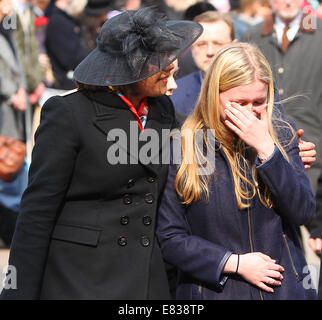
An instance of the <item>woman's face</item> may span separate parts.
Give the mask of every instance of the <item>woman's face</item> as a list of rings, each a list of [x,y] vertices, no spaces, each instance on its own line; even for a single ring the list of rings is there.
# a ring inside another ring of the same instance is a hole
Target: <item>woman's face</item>
[[[144,80],[137,82],[134,89],[137,94],[141,96],[148,96],[153,97],[160,96],[164,95],[167,91],[168,80],[170,76],[171,72],[175,67],[174,63],[172,63],[160,72]]]
[[[258,117],[264,106],[267,102],[268,89],[268,85],[262,81],[256,80],[250,84],[238,86],[227,90],[220,93],[219,97],[220,103],[220,110],[221,120],[223,121],[227,119],[227,117],[224,111],[226,109],[226,105],[233,102],[238,103],[241,107],[246,108]]]
[[[175,78],[179,68],[178,67],[178,60],[173,61],[174,67],[170,73],[170,77],[168,78],[167,89],[166,95],[171,96],[172,96],[174,90],[177,89],[177,84],[175,80]]]

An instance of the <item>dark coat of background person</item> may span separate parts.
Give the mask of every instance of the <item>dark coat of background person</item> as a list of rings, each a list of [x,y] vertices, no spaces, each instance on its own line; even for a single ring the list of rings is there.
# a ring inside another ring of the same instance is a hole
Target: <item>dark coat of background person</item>
[[[130,123],[134,118],[128,107],[118,96],[105,91],[93,92],[87,90],[49,99],[43,107],[40,125],[36,133],[36,140],[29,175],[29,184],[24,194],[14,236],[9,264],[16,266],[18,277],[16,290],[9,289],[2,291],[1,299],[169,299],[169,290],[164,265],[155,233],[156,216],[160,195],[164,186],[169,164],[135,164],[137,157],[130,142]],[[167,96],[149,99],[150,110],[145,131],[149,128],[153,128],[161,136],[162,129],[171,129],[176,126],[173,105]],[[107,158],[107,152],[111,146],[116,146],[125,152],[130,149],[130,157],[134,164],[109,164]],[[107,134],[113,129],[124,130],[127,136],[127,145]],[[161,153],[159,148],[150,156],[156,159]],[[138,151],[147,142],[140,141]]]
[[[202,76],[201,71],[196,71],[182,78],[177,80],[178,87],[173,93],[171,99],[174,105],[176,112],[188,115],[194,110],[197,100],[199,96],[202,84]]]
[[[55,80],[54,87],[57,89],[62,89],[66,90],[73,89],[76,87],[72,79],[73,71],[76,67],[88,54],[84,47],[81,33],[81,29],[76,19],[75,19],[54,5],[52,5],[47,9],[46,14],[49,19],[49,22],[46,29],[46,37],[45,44],[47,52],[51,62]]]
[[[312,218],[315,208],[315,200],[306,173],[299,155],[296,138],[286,149],[292,165],[286,161],[278,149],[274,153],[271,159],[262,164],[256,161],[258,173],[261,179],[260,185],[264,180],[272,193],[275,205],[272,209],[264,207],[257,196],[252,199],[250,210],[239,210],[235,198],[232,174],[228,165],[228,161],[222,149],[218,148],[215,155],[215,171],[211,178],[209,187],[210,195],[208,203],[204,198],[187,206],[183,205],[174,188],[174,181],[177,171],[177,164],[170,164],[167,182],[162,198],[158,218],[158,226],[157,231],[164,259],[179,268],[176,298],[180,300],[200,300],[261,299],[260,290],[247,282],[242,278],[233,274],[227,276],[222,274],[224,264],[231,253],[243,254],[251,251],[264,253],[268,255],[284,268],[282,286],[274,288],[274,295],[266,292],[261,293],[264,300],[303,299],[313,299],[317,296],[315,290],[304,287],[304,278],[310,276],[305,268],[306,263],[295,226],[305,223]],[[286,144],[291,138],[284,128],[279,133],[279,138]]]

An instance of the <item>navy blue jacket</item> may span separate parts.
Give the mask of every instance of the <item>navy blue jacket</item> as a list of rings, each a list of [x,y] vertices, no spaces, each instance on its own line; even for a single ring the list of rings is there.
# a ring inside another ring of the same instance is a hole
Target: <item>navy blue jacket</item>
[[[157,231],[164,259],[179,269],[178,283],[176,295],[176,299],[313,299],[317,296],[315,290],[305,289],[311,282],[300,242],[295,227],[307,223],[313,216],[315,208],[315,199],[302,163],[300,158],[296,138],[285,149],[290,159],[290,163],[285,160],[277,147],[271,158],[262,164],[256,159],[257,171],[260,177],[259,182],[261,187],[262,181],[266,183],[272,195],[275,206],[271,209],[264,207],[256,195],[251,201],[250,210],[239,210],[236,201],[232,175],[227,158],[221,148],[215,153],[216,169],[209,185],[210,197],[208,204],[204,199],[187,206],[182,205],[179,198],[174,189],[174,182],[178,167],[172,163],[169,168],[168,179],[160,206]],[[247,282],[240,276],[223,274],[224,265],[232,253],[243,254],[251,251],[264,253],[274,259],[285,268],[281,287],[276,287],[273,294],[264,292]],[[279,131],[279,137],[284,143],[290,140],[290,134],[286,134],[286,128]]]
[[[173,103],[176,112],[178,112],[187,115],[191,113],[195,107],[197,100],[199,96],[202,84],[202,76],[200,71],[196,71],[178,80],[177,81],[178,88],[173,92],[171,99]]]

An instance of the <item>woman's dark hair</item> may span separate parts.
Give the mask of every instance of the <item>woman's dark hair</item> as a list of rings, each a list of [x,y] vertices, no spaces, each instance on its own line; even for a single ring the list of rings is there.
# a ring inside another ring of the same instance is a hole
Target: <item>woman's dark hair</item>
[[[106,86],[101,86],[89,85],[81,83],[77,81],[75,81],[76,87],[77,85],[78,90],[82,90],[99,91],[107,91],[109,88]]]
[[[211,4],[207,2],[199,2],[187,8],[183,15],[183,19],[192,21],[195,17],[207,11],[217,11],[215,7]]]

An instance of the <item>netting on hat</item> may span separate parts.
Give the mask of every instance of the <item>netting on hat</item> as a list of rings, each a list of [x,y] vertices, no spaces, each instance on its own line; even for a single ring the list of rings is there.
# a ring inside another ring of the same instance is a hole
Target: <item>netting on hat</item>
[[[202,28],[199,24],[188,21],[167,21],[159,14],[150,8],[145,8],[137,11],[127,11],[107,21],[104,25],[97,40],[97,47],[77,68],[74,75],[76,80],[85,84],[98,85],[119,85],[133,83],[144,79],[162,70],[173,61],[201,35]]]

